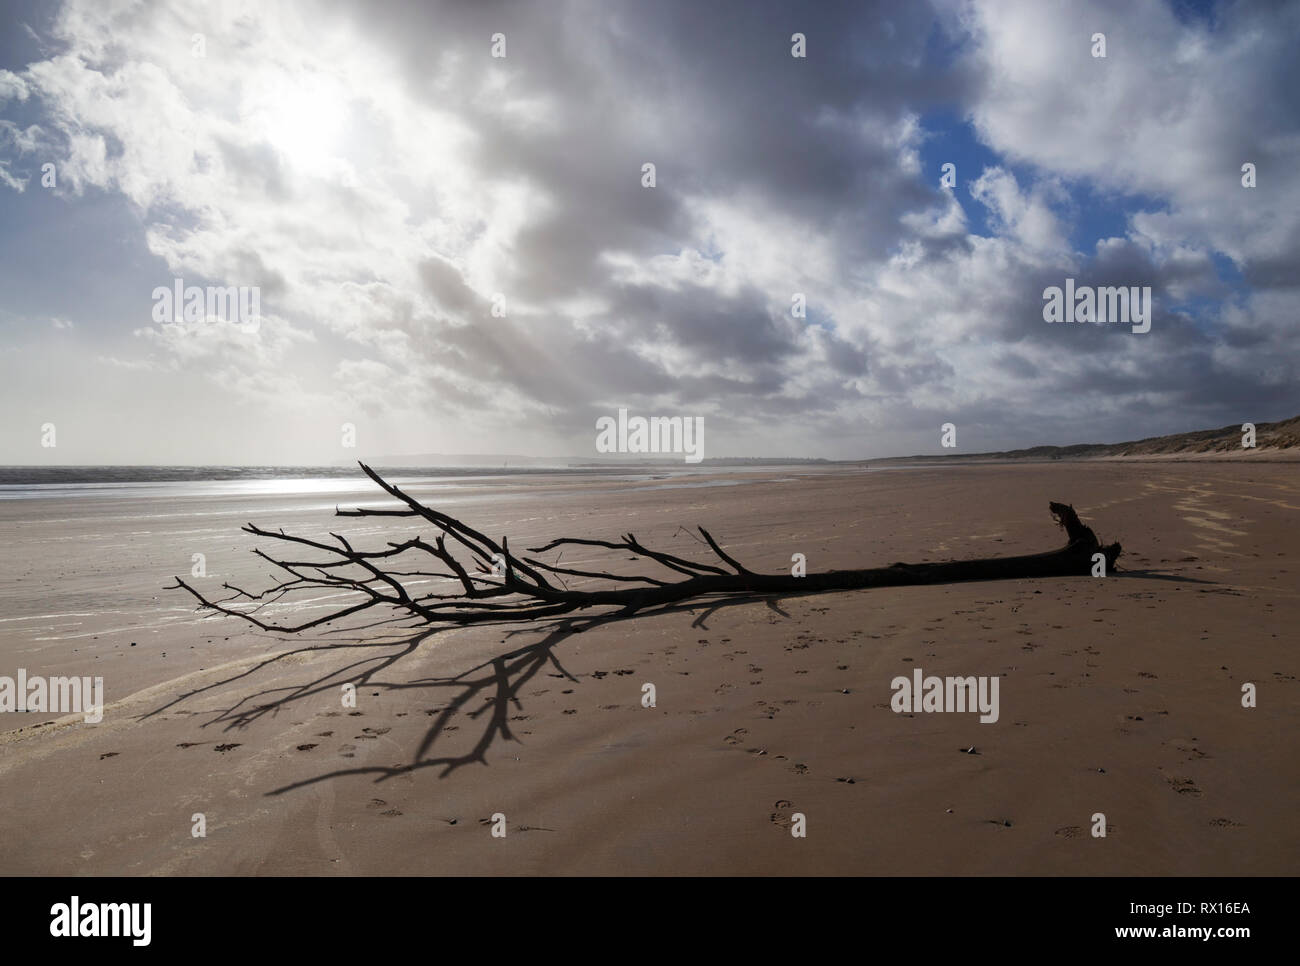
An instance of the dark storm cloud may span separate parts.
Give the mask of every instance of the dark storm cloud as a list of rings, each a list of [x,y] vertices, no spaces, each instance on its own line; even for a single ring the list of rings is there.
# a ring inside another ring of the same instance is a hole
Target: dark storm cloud
[[[638,320],[638,329],[644,336],[669,337],[674,344],[721,363],[760,363],[783,357],[795,351],[793,319],[776,319],[771,298],[750,288],[734,295],[724,295],[700,285],[684,285],[673,289],[656,286],[617,286],[611,293],[615,300],[611,314],[613,318]]]
[[[901,9],[859,4],[819,4],[796,13],[786,4],[590,4],[553,6],[430,5],[415,11],[383,5],[377,18],[366,8],[366,29],[377,29],[408,67],[408,82],[436,102],[450,90],[461,95],[456,108],[480,136],[472,159],[477,170],[496,177],[520,176],[553,203],[552,214],[524,228],[516,247],[522,294],[557,294],[599,285],[606,273],[597,258],[603,250],[675,251],[693,228],[681,205],[682,191],[722,197],[748,191],[792,215],[823,223],[835,233],[845,262],[881,252],[872,238],[893,234],[899,214],[933,200],[934,191],[899,173],[896,155],[877,139],[882,130],[897,123],[903,112],[956,92],[962,79],[919,64],[919,54],[936,23],[924,4]],[[553,98],[559,114],[539,128],[495,115],[493,97],[474,98],[493,68],[518,72],[517,88]],[[806,34],[816,56],[791,58],[790,37],[796,30]],[[658,166],[659,188],[651,193],[640,186],[640,166],[649,160]],[[508,57],[497,62],[485,56],[491,35],[505,33]]]

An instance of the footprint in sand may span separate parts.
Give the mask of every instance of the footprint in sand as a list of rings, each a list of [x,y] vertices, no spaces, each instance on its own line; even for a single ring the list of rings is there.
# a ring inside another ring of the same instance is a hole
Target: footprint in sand
[[[791,801],[782,799],[775,802],[774,807],[778,810],[770,814],[770,821],[779,827],[788,830],[793,825],[792,816],[794,806]]]
[[[228,743],[214,746],[214,751],[222,753],[229,751],[241,746],[241,743]]]
[[[1089,834],[1087,829],[1079,826],[1067,826],[1056,829],[1054,833],[1057,837],[1071,838],[1082,837]],[[1119,831],[1119,826],[1113,824],[1108,822],[1105,829],[1107,836],[1112,836]]]
[[[108,752],[100,755],[100,761],[113,757],[118,756],[119,753],[115,752]]]
[[[1169,743],[1176,749],[1186,755],[1184,760],[1189,761],[1199,760],[1211,757],[1207,753],[1201,750],[1198,745],[1198,739],[1194,738],[1173,738]]]
[[[1165,780],[1178,794],[1198,797],[1202,795],[1202,790],[1196,786],[1193,779],[1187,777],[1166,775]]]
[[[809,773],[810,769],[806,764],[800,763],[796,763],[790,769],[797,774],[804,775]]]
[[[309,751],[317,747],[319,745],[312,743],[302,744],[296,746],[296,750],[301,752],[305,751]]]

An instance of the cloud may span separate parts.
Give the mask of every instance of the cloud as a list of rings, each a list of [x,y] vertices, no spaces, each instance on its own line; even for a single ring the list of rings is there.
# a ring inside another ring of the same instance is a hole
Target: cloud
[[[19,193],[24,192],[27,184],[26,179],[21,179],[14,176],[10,173],[6,162],[0,161],[0,183]]]
[[[29,95],[29,87],[22,77],[8,70],[0,69],[0,102],[13,98],[24,101]]]
[[[57,145],[61,189],[74,205],[99,191],[129,200],[142,224],[152,268],[139,276],[141,298],[176,275],[196,284],[260,285],[268,321],[255,335],[220,324],[145,329],[140,343],[161,365],[195,373],[268,406],[340,405],[384,423],[439,418],[470,437],[557,450],[585,441],[595,416],[619,405],[709,416],[715,447],[737,452],[800,449],[854,456],[880,440],[929,439],[943,420],[978,422],[994,445],[1122,432],[1133,405],[1151,400],[1204,413],[1277,398],[1296,375],[1300,197],[1297,106],[1289,96],[1296,7],[1245,3],[1217,8],[1214,21],[1184,21],[1163,5],[941,2],[909,5],[745,3],[562,3],[532,6],[366,3],[108,5],[68,0],[51,30],[52,50],[20,72],[0,72],[0,102],[42,105],[25,143]],[[1092,284],[1150,284],[1158,307],[1150,335],[1044,325],[1041,291],[1070,275]],[[952,132],[925,128],[922,118],[954,107],[998,160],[950,192],[921,164],[922,147]],[[1097,200],[1124,212],[1122,234],[1072,242]],[[1259,165],[1259,188],[1240,186],[1244,160]],[[1089,56],[1093,31],[1107,32],[1107,58]],[[790,56],[792,32],[808,36],[808,58]],[[495,32],[507,36],[507,57],[490,56]],[[644,163],[656,164],[657,186],[641,186]],[[794,294],[806,297],[806,318],[791,314]],[[983,213],[989,230],[976,233],[968,213]],[[1221,257],[1240,275],[1225,281]],[[0,163],[0,182],[20,182]]]

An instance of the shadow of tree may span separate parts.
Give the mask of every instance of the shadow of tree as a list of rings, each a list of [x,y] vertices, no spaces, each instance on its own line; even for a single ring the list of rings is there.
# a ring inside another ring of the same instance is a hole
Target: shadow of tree
[[[357,649],[383,653],[362,655],[300,684],[263,689],[240,697],[233,705],[219,710],[202,727],[220,727],[225,731],[244,729],[257,721],[326,694],[334,701],[342,684],[388,692],[426,691],[440,697],[448,694],[406,765],[339,768],[265,792],[273,796],[334,779],[360,775],[371,775],[377,783],[421,769],[438,768],[440,779],[469,764],[488,764],[488,752],[498,741],[520,741],[510,727],[510,716],[523,708],[520,690],[548,667],[571,683],[581,683],[561,663],[555,649],[568,638],[604,625],[656,616],[695,613],[690,627],[707,629],[706,621],[723,608],[762,602],[782,617],[790,617],[778,604],[779,599],[818,595],[812,591],[802,594],[730,596],[718,600],[671,604],[630,615],[619,612],[588,617],[570,616],[510,628],[505,638],[542,634],[540,638],[493,657],[454,675],[396,682],[381,679],[427,641],[454,628],[403,628],[415,632],[387,640],[327,642],[289,648],[217,681],[190,690],[144,714],[142,720],[162,715],[201,695],[214,693],[301,655]],[[435,753],[453,720],[462,713],[481,726],[472,748],[457,754]],[[354,627],[334,633],[354,634],[363,629]]]
[[[378,783],[422,769],[437,768],[441,779],[470,764],[488,765],[488,751],[499,741],[520,742],[510,727],[511,713],[524,709],[520,690],[549,666],[557,677],[580,683],[562,664],[555,649],[571,636],[624,621],[686,613],[694,614],[690,627],[707,630],[707,621],[722,609],[761,602],[783,618],[791,617],[780,605],[783,600],[824,595],[825,591],[812,590],[800,593],[757,594],[669,604],[631,614],[616,612],[594,616],[566,616],[534,621],[523,626],[510,622],[483,627],[510,626],[505,638],[542,636],[453,675],[398,682],[382,680],[380,676],[394,669],[427,641],[454,628],[402,627],[414,632],[386,640],[328,642],[290,648],[214,683],[186,692],[143,716],[155,717],[193,698],[251,678],[259,672],[300,655],[356,649],[383,653],[363,655],[299,685],[264,689],[245,696],[203,725],[242,730],[262,718],[328,693],[334,700],[342,683],[387,692],[422,691],[449,697],[448,704],[433,710],[436,715],[406,764],[387,766],[375,765],[336,769],[272,789],[264,794],[275,796],[340,777],[369,775]],[[462,713],[481,727],[472,748],[457,754],[436,753],[454,718]],[[1152,579],[1194,583],[1214,582],[1151,571],[1127,571],[1125,579]],[[366,628],[352,627],[330,633],[353,635]],[[394,623],[380,621],[367,628]]]

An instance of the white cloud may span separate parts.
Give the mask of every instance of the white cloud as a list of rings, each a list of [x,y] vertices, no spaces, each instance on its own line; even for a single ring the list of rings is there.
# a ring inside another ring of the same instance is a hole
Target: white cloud
[[[1293,257],[1300,238],[1294,118],[1271,82],[1288,52],[1285,31],[1230,9],[1221,31],[1181,22],[1161,4],[942,3],[939,20],[964,35],[960,73],[949,76],[921,58],[935,25],[922,5],[845,41],[851,57],[822,62],[770,63],[757,54],[765,27],[736,24],[725,49],[708,46],[714,10],[688,4],[649,33],[650,7],[567,7],[551,16],[520,12],[506,62],[492,62],[477,6],[393,10],[322,3],[118,5],[68,0],[52,32],[62,51],[0,78],[0,102],[41,102],[41,125],[2,128],[15,151],[58,144],[60,189],[76,205],[93,189],[121,195],[134,205],[160,276],[140,279],[141,301],[175,275],[195,284],[260,285],[266,318],[256,333],[220,321],[139,329],[153,369],[196,376],[267,406],[340,408],[395,425],[451,415],[470,437],[513,432],[519,444],[552,448],[590,425],[590,410],[624,398],[713,413],[768,453],[859,425],[926,426],[952,408],[1020,433],[1019,412],[1076,426],[1080,395],[1100,386],[1092,414],[1119,412],[1160,378],[1187,383],[1208,366],[1221,381],[1247,377],[1252,338],[1276,357],[1295,357],[1294,297],[1282,291],[1234,301],[1199,318],[1211,338],[1169,331],[1139,343],[1124,334],[1065,343],[1040,322],[1042,281],[1076,269],[1145,272],[1173,298],[1209,297],[1217,284],[1209,252],[1224,251],[1245,267]],[[987,211],[994,238],[973,235],[957,193],[939,192],[920,160],[926,137],[915,105],[960,100],[983,140],[1006,161],[970,180],[969,196]],[[1078,184],[1114,200],[1148,195],[1120,239],[1103,240],[1092,253],[1072,250]],[[1239,161],[1259,157],[1261,188],[1240,188]],[[660,186],[640,188],[640,164],[657,160]],[[1108,58],[1088,56],[1093,30],[1107,30]],[[790,317],[792,293],[807,295],[809,319]],[[21,191],[24,183],[0,161],[0,182]],[[493,294],[506,295],[507,317],[490,316]],[[1293,370],[1279,361],[1264,370],[1275,383]],[[205,34],[206,57],[191,53],[194,32]]]

